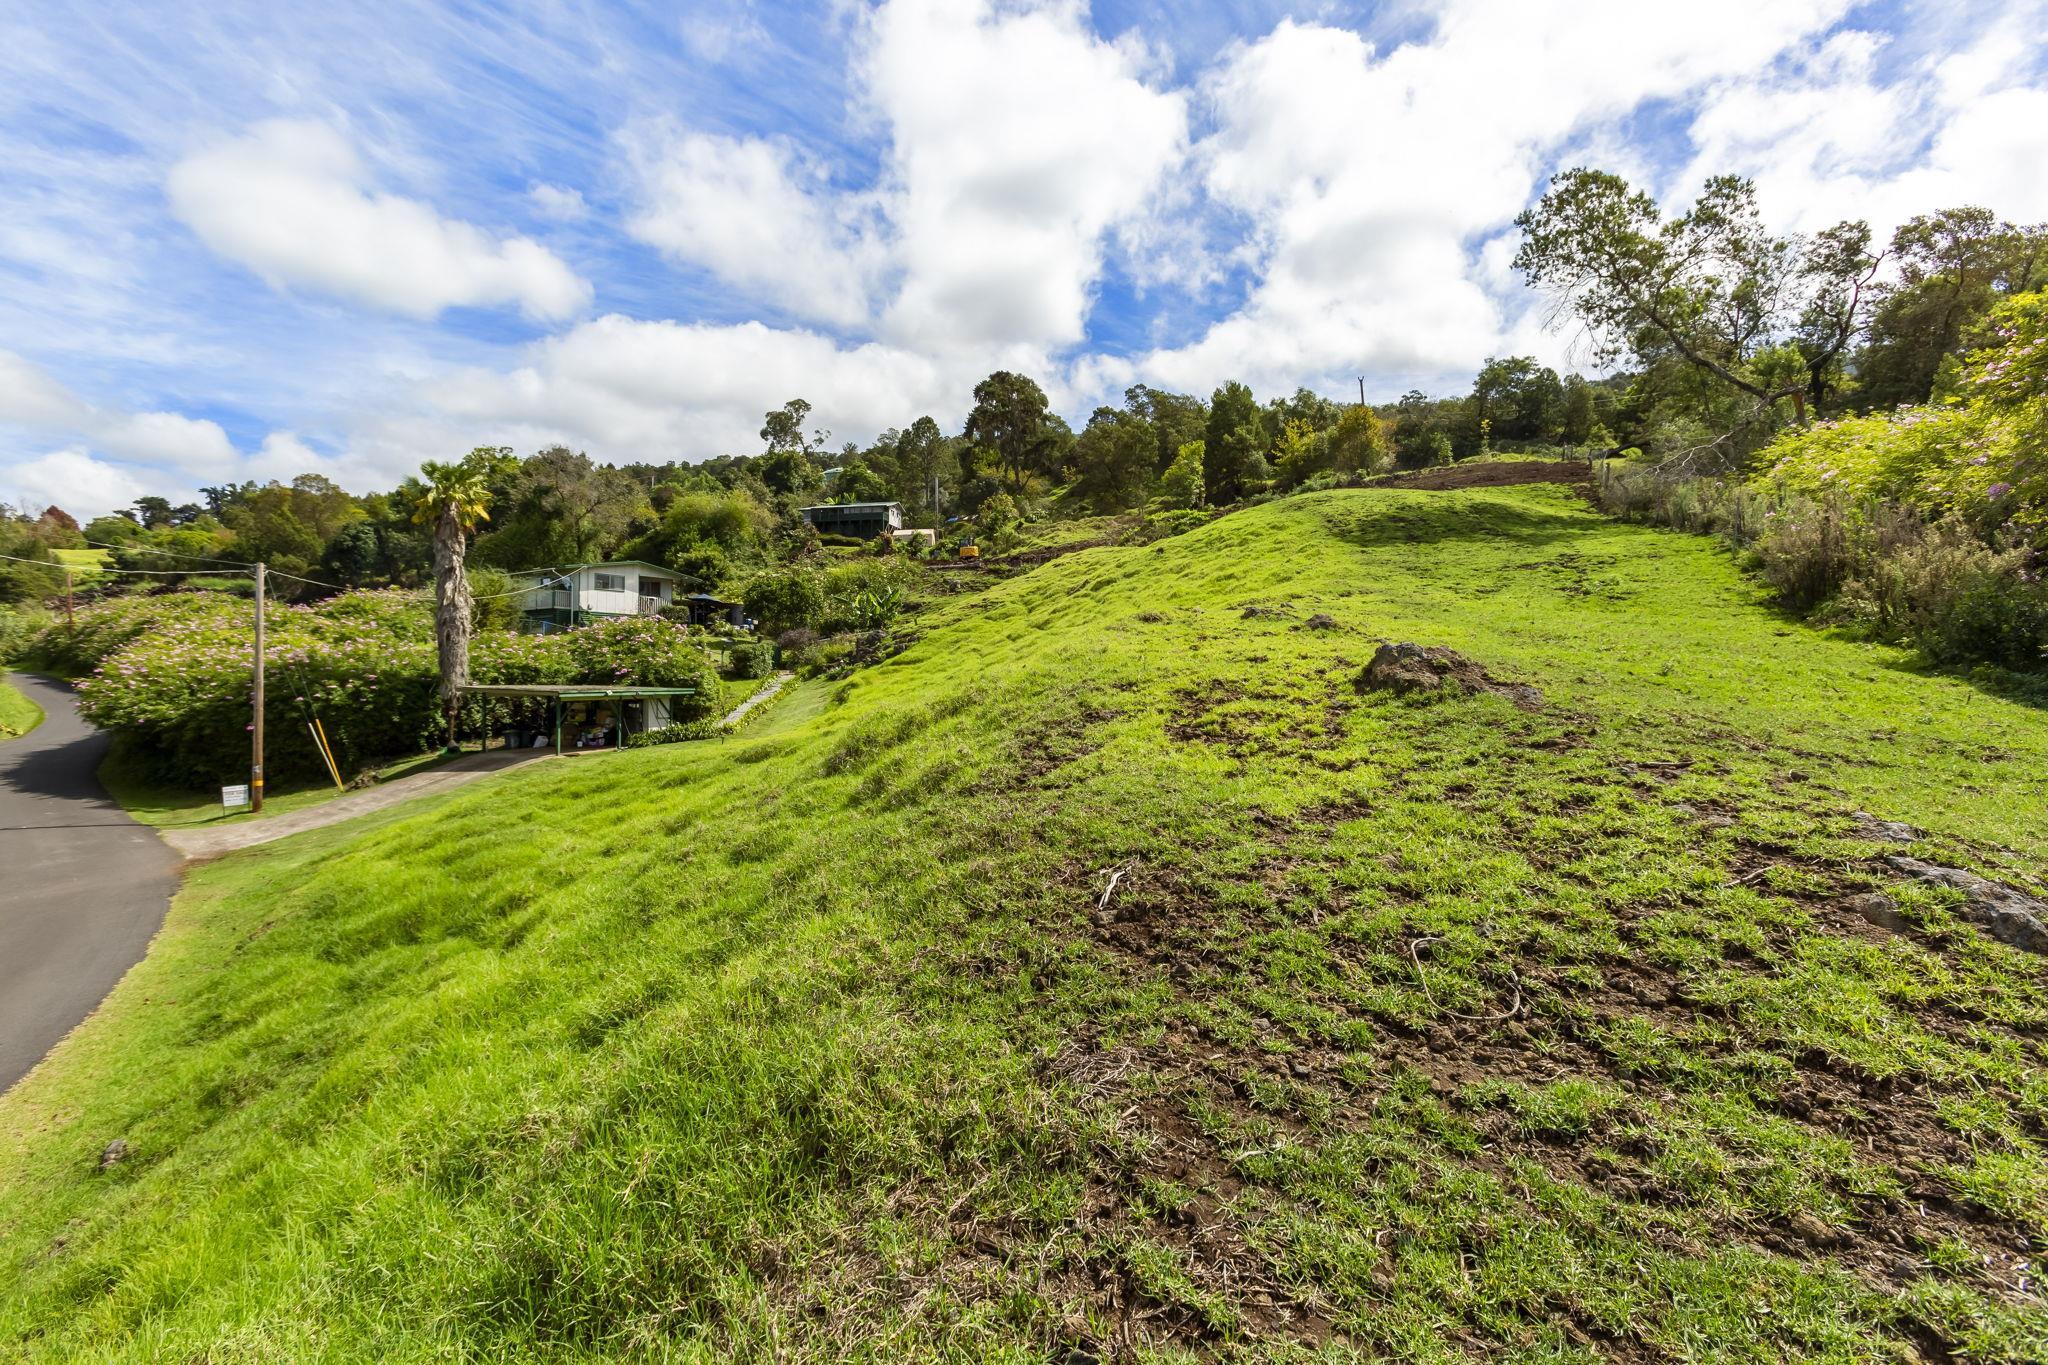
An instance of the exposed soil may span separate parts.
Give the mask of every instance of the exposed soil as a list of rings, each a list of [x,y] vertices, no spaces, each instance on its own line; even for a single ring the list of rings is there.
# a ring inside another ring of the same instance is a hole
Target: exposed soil
[[[1505,697],[1523,710],[1536,711],[1543,706],[1542,692],[1528,684],[1494,678],[1477,663],[1448,648],[1419,646],[1411,643],[1383,643],[1358,680],[1362,689],[1402,692],[1433,692],[1450,689],[1467,693],[1488,693]]]

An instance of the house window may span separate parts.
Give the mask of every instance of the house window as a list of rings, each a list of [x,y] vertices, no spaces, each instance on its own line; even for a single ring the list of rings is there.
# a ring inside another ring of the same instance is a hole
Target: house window
[[[626,579],[624,575],[598,572],[593,575],[593,590],[600,592],[624,592],[626,588]]]

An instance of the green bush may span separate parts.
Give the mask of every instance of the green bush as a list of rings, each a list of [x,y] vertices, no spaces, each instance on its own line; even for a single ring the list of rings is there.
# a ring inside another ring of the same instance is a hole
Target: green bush
[[[321,762],[306,733],[308,719],[319,716],[345,770],[431,748],[445,736],[430,606],[418,593],[351,593],[308,607],[273,607],[266,615],[268,770],[275,779],[318,774]],[[193,607],[157,606],[159,624],[133,634],[141,608],[110,602],[81,613],[80,637],[114,643],[79,687],[81,711],[90,721],[129,736],[149,775],[160,781],[196,786],[232,777],[246,766],[250,686],[250,635],[246,604],[229,613],[203,602]],[[471,643],[471,676],[476,683],[580,683],[694,688],[696,695],[674,705],[686,717],[709,712],[717,700],[716,676],[690,631],[656,618],[629,617],[542,637],[483,631]],[[536,702],[468,702],[463,723],[474,726],[488,718],[540,725],[547,704]]]
[[[47,626],[51,617],[50,613],[35,605],[0,605],[0,666],[14,661],[26,653],[32,643]]]
[[[741,596],[746,610],[763,632],[774,634],[794,628],[817,626],[825,608],[825,595],[817,574],[804,568],[791,567],[763,572],[748,582]]]
[[[759,679],[771,676],[774,670],[775,658],[775,646],[766,640],[738,643],[728,652],[728,669],[730,676],[736,679]]]
[[[1604,467],[1597,492],[1603,507],[1619,516],[1717,535],[1749,555],[1750,563],[1788,606],[1853,622],[1878,638],[1910,644],[1938,663],[1984,661],[2019,668],[2042,668],[2048,657],[2048,589],[2038,580],[2037,558],[2017,529],[1991,530],[1989,543],[1958,514],[1928,521],[1911,505],[1832,494],[1818,497],[1715,479],[1674,477],[1649,466],[1611,463]]]
[[[625,741],[624,747],[631,749],[654,747],[673,743],[714,738],[723,732],[723,728],[715,718],[701,717],[691,721],[673,724],[651,731],[629,735]]]

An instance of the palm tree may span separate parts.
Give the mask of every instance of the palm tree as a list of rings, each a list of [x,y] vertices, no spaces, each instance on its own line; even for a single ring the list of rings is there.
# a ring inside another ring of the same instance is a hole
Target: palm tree
[[[441,693],[448,725],[449,743],[452,748],[461,689],[468,683],[468,649],[472,626],[473,603],[465,570],[467,538],[479,523],[488,519],[492,477],[504,471],[513,458],[509,448],[477,447],[458,463],[424,462],[421,469],[422,480],[412,488],[413,523],[433,527],[438,655]]]

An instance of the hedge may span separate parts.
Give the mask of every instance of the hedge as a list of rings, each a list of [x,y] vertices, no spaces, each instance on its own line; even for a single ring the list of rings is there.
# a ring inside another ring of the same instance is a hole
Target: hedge
[[[272,781],[319,775],[324,769],[308,734],[308,719],[318,716],[345,774],[433,747],[446,738],[431,615],[425,599],[403,592],[350,593],[309,607],[274,607],[266,613],[266,767]],[[82,658],[85,640],[112,646],[79,685],[80,713],[97,725],[130,736],[152,778],[196,786],[231,779],[247,770],[250,720],[250,632],[246,602],[225,613],[212,604],[175,603],[148,611],[125,603],[106,603],[66,646]],[[715,672],[686,626],[635,616],[545,636],[482,631],[472,641],[470,669],[474,683],[694,686],[699,694],[675,707],[684,718],[709,711],[717,698]],[[471,728],[491,719],[540,724],[546,702],[470,701],[462,718]]]

